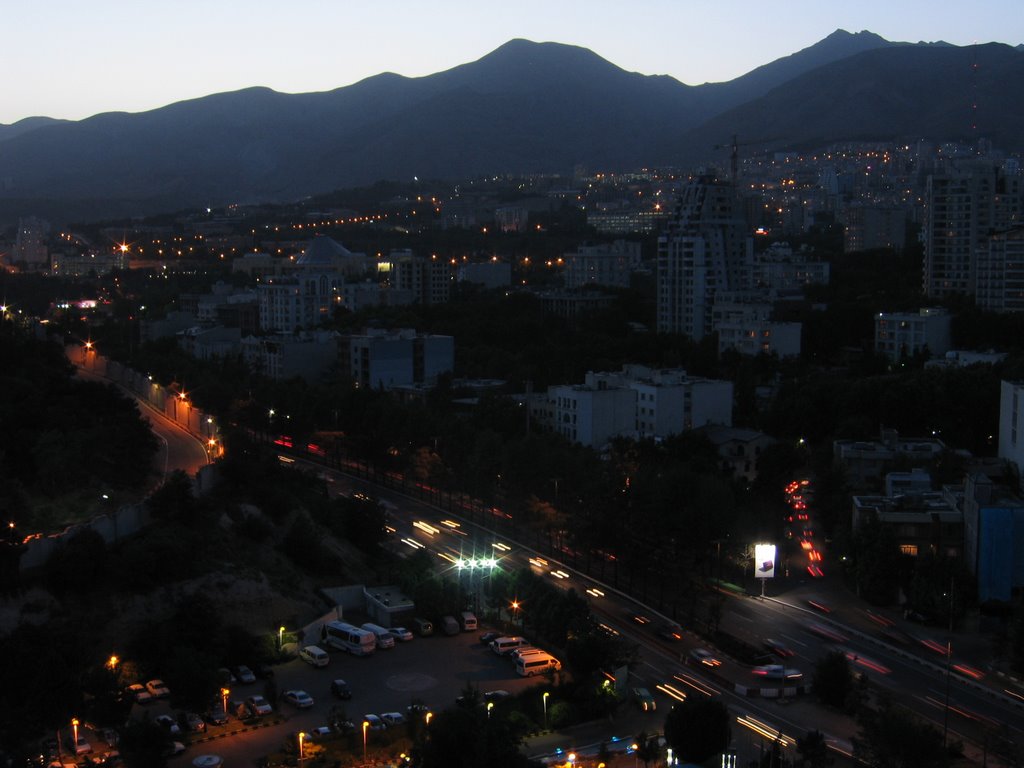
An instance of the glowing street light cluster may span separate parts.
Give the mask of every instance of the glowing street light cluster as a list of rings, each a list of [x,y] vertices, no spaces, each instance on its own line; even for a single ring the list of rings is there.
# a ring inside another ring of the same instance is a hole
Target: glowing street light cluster
[[[498,566],[498,562],[496,558],[460,558],[455,561],[456,568],[461,569],[492,569]]]

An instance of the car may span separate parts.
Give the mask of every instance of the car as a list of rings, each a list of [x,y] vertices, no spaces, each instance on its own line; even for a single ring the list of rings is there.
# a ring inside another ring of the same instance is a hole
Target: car
[[[170,695],[170,691],[164,682],[160,679],[154,679],[146,682],[146,689],[153,698],[165,698]]]
[[[807,604],[812,608],[826,614],[831,612],[831,608],[823,602],[819,600],[811,599],[807,599]],[[810,554],[814,554],[813,552]]]
[[[496,703],[511,696],[509,691],[502,689],[498,689],[485,692],[481,695],[485,703],[494,702]]]
[[[481,644],[489,646],[491,642],[498,638],[502,636],[500,632],[492,631],[482,633],[479,637],[479,640]]]
[[[796,652],[781,642],[771,638],[765,638],[763,641],[763,645],[775,655],[785,659],[794,656]]]
[[[225,725],[228,721],[228,716],[221,702],[218,701],[212,704],[206,716],[206,720],[210,723],[216,725]]]
[[[154,717],[154,722],[164,728],[171,736],[176,736],[181,734],[181,730],[177,722],[171,715],[166,714],[162,714]]]
[[[303,690],[294,689],[285,691],[282,695],[283,700],[296,707],[302,709],[314,706],[314,699],[307,693]]]
[[[235,676],[240,684],[250,684],[256,682],[256,675],[248,666],[240,665],[235,668]]]
[[[683,634],[682,628],[677,623],[666,623],[659,625],[656,631],[656,634],[663,639],[673,642],[682,640]]]
[[[380,715],[381,720],[389,727],[396,727],[405,723],[405,716],[398,712],[385,712]]]
[[[128,695],[132,696],[136,703],[141,704],[145,704],[149,703],[153,700],[153,696],[147,691],[146,687],[139,683],[128,685]]]
[[[631,622],[642,626],[651,623],[651,619],[644,615],[630,611],[625,614]]]
[[[348,700],[352,698],[352,692],[347,682],[342,679],[334,679],[331,684],[330,689],[332,694],[339,699]]]
[[[186,750],[185,744],[179,741],[173,741],[165,748],[164,752],[165,756],[168,757],[179,755]]]
[[[92,744],[87,740],[83,734],[79,733],[74,744],[74,754],[79,755],[86,754],[92,751]]]
[[[237,683],[237,679],[230,669],[223,667],[217,670],[219,683],[223,686],[232,686]]]
[[[404,627],[392,627],[387,629],[394,637],[403,642],[411,641],[414,637],[413,633],[408,629]]]
[[[272,714],[273,710],[269,702],[262,695],[252,695],[246,701],[246,705],[252,716],[262,716]]]
[[[366,727],[370,730],[378,731],[385,730],[387,726],[381,718],[374,714],[365,714],[363,717],[363,722],[368,724]]]
[[[119,746],[119,735],[117,731],[111,728],[103,728],[98,732],[101,740],[108,746],[112,748]]]
[[[828,626],[815,622],[807,622],[805,626],[807,630],[824,639],[834,642],[845,642],[849,639],[840,632]]]
[[[186,712],[181,714],[181,720],[186,728],[189,732],[198,733],[206,732],[206,723],[202,717],[193,712]]]
[[[690,651],[689,655],[692,660],[709,667],[713,667],[721,665],[722,662],[715,657],[707,648],[696,648]]]
[[[635,704],[643,711],[656,711],[656,703],[653,697],[647,688],[643,687],[634,687],[631,691],[631,696]]]
[[[777,664],[755,666],[752,670],[753,675],[775,680],[782,680],[788,682],[795,682],[802,679],[802,673],[799,669],[789,668]]]
[[[115,750],[111,750],[105,753],[89,755],[85,760],[85,765],[90,766],[107,766],[122,765],[121,757],[119,751]]]

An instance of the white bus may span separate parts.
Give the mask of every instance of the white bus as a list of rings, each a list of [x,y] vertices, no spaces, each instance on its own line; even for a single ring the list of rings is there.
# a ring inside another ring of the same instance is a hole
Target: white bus
[[[331,621],[322,626],[322,642],[333,647],[353,654],[362,656],[372,654],[376,647],[376,638],[373,633],[346,623],[338,621]]]
[[[373,623],[366,623],[361,625],[361,629],[370,632],[374,635],[377,649],[389,649],[395,647],[395,637],[385,628]]]

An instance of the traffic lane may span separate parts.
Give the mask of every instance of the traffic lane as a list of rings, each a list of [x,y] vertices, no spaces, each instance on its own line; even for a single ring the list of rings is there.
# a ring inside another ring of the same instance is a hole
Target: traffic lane
[[[414,702],[427,704],[434,712],[453,707],[468,682],[476,686],[481,694],[493,690],[506,690],[515,695],[534,686],[544,687],[544,678],[524,678],[517,675],[510,659],[498,656],[488,647],[479,642],[479,632],[465,632],[455,636],[418,637],[388,650],[379,650],[367,657],[355,657],[340,651],[330,651],[331,660],[327,667],[315,668],[297,659],[275,667],[275,683],[279,694],[290,689],[304,690],[316,700],[313,707],[302,711],[280,700],[273,703],[275,709],[285,720],[279,724],[193,745],[171,764],[186,766],[199,754],[217,754],[231,764],[248,763],[266,754],[280,750],[288,733],[300,731],[310,732],[316,727],[328,725],[333,709],[341,720],[348,719],[358,727],[364,715],[396,711],[405,715],[407,706]],[[335,698],[330,691],[331,680],[343,678],[353,691],[352,699],[345,701]],[[257,683],[232,689],[231,699],[241,699],[264,691],[264,685]]]

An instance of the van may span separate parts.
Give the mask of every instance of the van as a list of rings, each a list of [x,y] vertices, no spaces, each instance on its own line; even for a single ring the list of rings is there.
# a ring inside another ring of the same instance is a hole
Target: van
[[[519,657],[516,663],[516,671],[521,676],[527,677],[545,673],[549,671],[558,671],[562,668],[560,661],[545,653],[523,656]]]
[[[441,623],[442,629],[445,634],[450,636],[459,634],[460,630],[459,624],[453,616],[447,615],[442,618]]]
[[[527,641],[523,638],[519,636],[515,636],[509,637],[499,637],[493,640],[490,645],[493,652],[499,655],[509,655],[513,651],[527,645]]]
[[[462,631],[474,631],[477,629],[478,625],[477,619],[474,613],[470,612],[462,612],[461,617]]]
[[[416,633],[422,637],[425,637],[433,635],[434,630],[432,622],[423,618],[414,618],[412,621],[413,627]]]
[[[330,660],[329,654],[324,650],[319,647],[311,644],[300,649],[299,656],[302,660],[314,667],[324,667],[328,665]]]
[[[376,649],[389,649],[394,647],[395,643],[395,637],[386,629],[378,625],[371,623],[366,623],[361,625],[361,629],[370,632],[376,637]]]
[[[531,646],[524,646],[513,650],[509,653],[514,663],[520,658],[540,654],[547,654],[547,652],[542,649]]]

